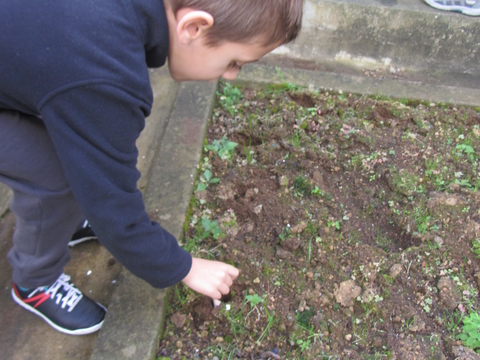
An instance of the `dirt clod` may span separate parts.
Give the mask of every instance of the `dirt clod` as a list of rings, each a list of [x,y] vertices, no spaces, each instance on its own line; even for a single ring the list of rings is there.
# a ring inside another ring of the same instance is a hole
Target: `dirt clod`
[[[345,307],[349,307],[353,305],[354,301],[361,293],[361,288],[355,284],[354,280],[349,280],[341,283],[339,289],[335,291],[334,296],[335,294],[336,301]]]

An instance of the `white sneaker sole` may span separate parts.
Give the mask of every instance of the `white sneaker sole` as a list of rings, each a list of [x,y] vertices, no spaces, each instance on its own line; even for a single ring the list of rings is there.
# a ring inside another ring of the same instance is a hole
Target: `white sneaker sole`
[[[434,0],[424,0],[425,3],[436,9],[447,11],[459,12],[465,15],[474,16],[480,16],[480,8],[469,8],[464,6],[456,5],[444,5],[436,3]]]
[[[91,327],[82,329],[73,330],[65,329],[54,323],[42,313],[32,307],[27,305],[19,298],[17,296],[13,288],[12,288],[11,292],[13,300],[19,305],[25,309],[40,317],[56,330],[63,333],[70,335],[84,335],[93,333],[97,331],[102,327],[104,320],[101,322]],[[107,311],[105,307],[97,302],[97,304]]]
[[[90,236],[92,237],[86,237],[74,240],[71,240],[68,244],[69,247],[72,247],[81,243],[88,241],[94,240],[98,240],[99,239],[95,236]]]

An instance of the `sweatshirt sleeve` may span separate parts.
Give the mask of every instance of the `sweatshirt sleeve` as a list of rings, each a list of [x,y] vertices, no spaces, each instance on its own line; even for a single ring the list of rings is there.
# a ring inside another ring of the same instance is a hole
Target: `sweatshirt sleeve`
[[[81,210],[91,224],[100,241],[114,257],[132,273],[158,288],[164,288],[180,282],[190,271],[192,260],[190,254],[178,245],[177,240],[157,223],[150,220],[145,210],[141,192],[136,188],[140,174],[136,167],[138,153],[136,141],[145,124],[145,117],[151,109],[146,102],[115,86],[108,84],[95,84],[76,87],[59,93],[47,100],[41,107],[41,115],[55,147],[68,182]]]

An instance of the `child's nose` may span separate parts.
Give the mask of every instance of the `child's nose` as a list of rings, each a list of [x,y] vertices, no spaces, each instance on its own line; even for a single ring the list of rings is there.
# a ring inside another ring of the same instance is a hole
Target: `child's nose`
[[[237,76],[240,70],[238,69],[231,69],[227,71],[221,76],[226,80],[234,80]]]

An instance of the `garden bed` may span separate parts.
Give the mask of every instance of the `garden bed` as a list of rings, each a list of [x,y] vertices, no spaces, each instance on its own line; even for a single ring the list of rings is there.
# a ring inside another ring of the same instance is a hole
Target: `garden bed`
[[[205,142],[204,157],[201,162],[182,243],[193,255],[228,262],[239,268],[241,273],[230,294],[219,307],[214,307],[211,300],[195,293],[180,284],[172,290],[165,329],[157,354],[162,359],[332,359],[337,358],[368,359],[452,359],[469,350],[458,336],[462,331],[471,348],[475,348],[474,338],[478,332],[464,325],[479,312],[480,260],[480,196],[479,191],[480,109],[410,100],[303,89],[287,84],[262,88],[253,86],[237,88],[227,83],[221,85]]]

